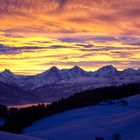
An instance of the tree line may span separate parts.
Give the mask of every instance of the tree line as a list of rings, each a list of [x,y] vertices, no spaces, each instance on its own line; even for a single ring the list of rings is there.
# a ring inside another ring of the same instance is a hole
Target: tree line
[[[135,95],[140,93],[140,84],[129,84],[125,85],[117,86],[98,88],[98,89],[84,91],[73,95],[71,97],[64,99],[63,97],[61,100],[54,102],[51,104],[50,105],[40,104],[37,106],[33,106],[25,108],[18,109],[14,108],[8,109],[4,106],[0,106],[1,114],[5,119],[5,121],[4,125],[0,127],[0,130],[12,132],[17,133],[21,133],[23,129],[24,128],[29,126],[36,121],[46,117],[72,109],[80,108],[98,104],[102,101],[107,100],[121,99],[127,97]],[[2,107],[2,111],[1,109]]]

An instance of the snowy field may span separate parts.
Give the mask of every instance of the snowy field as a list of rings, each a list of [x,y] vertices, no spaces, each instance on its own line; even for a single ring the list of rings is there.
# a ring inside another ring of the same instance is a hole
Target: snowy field
[[[36,138],[28,136],[21,135],[13,134],[5,132],[0,132],[0,140],[44,140],[40,138]]]
[[[2,132],[0,132],[0,140],[95,140],[96,136],[105,138],[105,140],[111,140],[113,134],[117,133],[120,134],[121,140],[140,140],[140,95],[136,95],[137,96],[130,97],[125,99],[128,101],[128,106],[114,105],[99,105],[77,109],[58,114],[38,121],[31,126],[25,129],[24,130],[23,135],[18,135]]]
[[[128,106],[114,105],[98,105],[69,111],[43,119],[35,123],[30,127],[29,127],[24,130],[24,134],[36,137],[42,138],[46,140],[80,140],[91,140],[95,139],[95,136],[101,136],[108,140],[111,139],[112,135],[116,133],[120,134],[122,140],[140,140],[140,95],[136,95],[137,96],[130,97],[125,99],[128,101]]]

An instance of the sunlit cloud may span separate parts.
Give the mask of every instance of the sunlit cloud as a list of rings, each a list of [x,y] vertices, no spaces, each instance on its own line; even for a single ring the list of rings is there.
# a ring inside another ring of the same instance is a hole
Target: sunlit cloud
[[[140,0],[123,0],[121,1],[115,0],[48,0],[0,0],[0,17],[1,21],[0,26],[0,61],[1,71],[6,68],[8,68],[17,73],[22,73],[31,74],[38,73],[54,65],[58,66],[61,68],[67,68],[74,65],[78,65],[86,69],[91,70],[96,69],[103,65],[112,64],[121,69],[128,67],[138,68],[140,59],[140,7],[139,9]]]

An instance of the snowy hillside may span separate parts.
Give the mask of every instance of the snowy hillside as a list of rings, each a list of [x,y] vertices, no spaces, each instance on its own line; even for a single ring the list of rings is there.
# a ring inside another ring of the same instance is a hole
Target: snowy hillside
[[[19,135],[5,132],[0,132],[0,140],[44,140],[40,138],[29,137],[31,136],[29,136]]]
[[[140,138],[139,129],[140,131],[140,95],[136,95],[136,96],[130,97],[125,99],[128,101],[128,106],[123,106],[119,104],[109,105],[98,105],[69,111],[40,120],[24,130],[24,134],[40,138],[42,138],[45,140],[49,139],[52,140],[72,140],[70,139],[76,140],[80,139],[81,140],[91,140],[95,139],[96,136],[101,137],[103,137],[108,140],[111,140],[113,134],[117,133],[121,136],[121,140],[139,140]]]

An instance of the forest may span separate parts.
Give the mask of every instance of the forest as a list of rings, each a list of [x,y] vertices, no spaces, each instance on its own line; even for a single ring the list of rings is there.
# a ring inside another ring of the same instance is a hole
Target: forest
[[[96,89],[92,90],[89,90],[75,94],[74,95],[70,97],[65,99],[63,97],[61,100],[54,102],[49,105],[46,105],[42,103],[37,105],[38,106],[33,106],[19,109],[15,108],[8,109],[6,106],[2,105],[0,107],[0,116],[4,118],[5,121],[3,126],[0,127],[0,130],[5,131],[16,133],[22,133],[23,128],[30,126],[30,125],[36,121],[49,116],[69,110],[78,108],[85,107],[98,104],[101,102],[106,101],[110,102],[108,103],[111,104],[116,104],[117,102],[112,101],[115,100],[120,100],[120,102],[125,103],[125,99],[124,101],[123,98],[135,95],[140,93],[140,84],[136,83],[132,84],[130,84],[118,86],[106,87]]]

